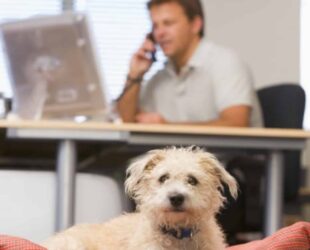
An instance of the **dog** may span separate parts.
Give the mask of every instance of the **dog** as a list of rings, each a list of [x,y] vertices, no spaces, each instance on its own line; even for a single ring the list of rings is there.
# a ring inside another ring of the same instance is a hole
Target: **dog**
[[[236,199],[238,188],[235,179],[227,172],[214,155],[195,147],[179,148],[175,147],[150,151],[130,165],[127,171],[128,176],[125,182],[126,193],[135,200],[138,212],[125,214],[104,224],[87,224],[77,225],[48,239],[43,245],[50,250],[183,250],[223,250],[226,246],[224,234],[216,221],[215,216],[226,201],[222,194],[223,184],[227,185],[232,196]]]

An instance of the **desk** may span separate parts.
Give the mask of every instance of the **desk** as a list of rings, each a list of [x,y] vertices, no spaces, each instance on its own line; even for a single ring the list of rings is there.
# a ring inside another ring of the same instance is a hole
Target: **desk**
[[[193,145],[213,147],[224,149],[244,149],[263,150],[268,152],[267,191],[264,222],[264,231],[265,235],[270,235],[281,227],[281,222],[283,198],[282,190],[283,184],[283,150],[300,150],[304,148],[306,143],[306,139],[310,138],[310,132],[301,130],[291,129],[234,128],[196,126],[184,125],[153,125],[131,124],[111,124],[95,122],[80,123],[57,121],[10,121],[0,120],[0,128],[7,128],[7,137],[12,138],[25,139],[29,138],[36,139],[50,139],[59,141],[57,160],[57,174],[58,178],[57,187],[57,215],[56,230],[62,230],[73,224],[74,220],[73,215],[74,203],[76,147],[75,142],[79,140],[92,140],[101,141],[105,143],[118,143],[130,146],[140,146]]]

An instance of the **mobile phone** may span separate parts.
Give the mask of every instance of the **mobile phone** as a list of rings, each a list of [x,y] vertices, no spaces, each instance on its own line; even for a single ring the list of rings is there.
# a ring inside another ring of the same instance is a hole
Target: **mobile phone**
[[[155,45],[156,43],[152,32],[151,32],[147,34],[147,38],[151,40]],[[156,51],[154,51],[150,53],[151,59],[153,62],[157,61],[156,55]]]

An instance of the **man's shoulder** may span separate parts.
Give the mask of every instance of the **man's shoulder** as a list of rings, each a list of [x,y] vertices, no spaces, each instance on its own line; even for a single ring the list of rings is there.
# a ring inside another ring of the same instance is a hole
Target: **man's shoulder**
[[[206,40],[207,41],[203,41],[203,45],[207,51],[211,54],[222,57],[230,58],[235,59],[239,59],[240,57],[236,51],[236,50],[230,47],[220,44],[216,43],[212,41]]]
[[[205,54],[205,61],[206,65],[211,65],[213,69],[218,69],[221,71],[228,69],[243,69],[246,65],[244,61],[238,53],[232,48],[221,45],[218,44],[211,41],[204,41],[204,45],[203,43]]]

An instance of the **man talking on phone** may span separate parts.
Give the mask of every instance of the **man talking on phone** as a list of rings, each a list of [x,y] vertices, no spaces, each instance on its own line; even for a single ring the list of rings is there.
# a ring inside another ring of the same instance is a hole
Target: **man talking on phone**
[[[131,60],[124,93],[118,100],[118,110],[124,122],[153,123],[190,124],[220,126],[260,126],[260,114],[256,104],[257,100],[254,91],[251,77],[246,67],[234,51],[214,44],[204,37],[204,17],[200,0],[151,0],[147,3],[153,27],[152,36],[148,35],[138,51],[133,55]],[[153,62],[151,53],[155,51],[156,44],[158,44],[167,58],[166,66],[157,72],[149,81],[144,82],[143,77],[150,68]]]

